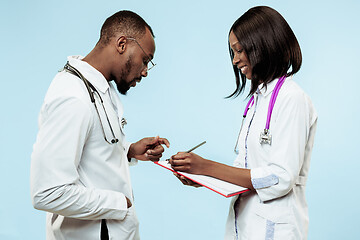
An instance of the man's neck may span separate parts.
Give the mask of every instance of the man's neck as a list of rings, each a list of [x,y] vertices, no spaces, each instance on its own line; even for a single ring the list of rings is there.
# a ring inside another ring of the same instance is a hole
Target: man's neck
[[[86,62],[93,67],[103,74],[107,81],[110,81],[110,72],[109,68],[110,64],[108,54],[106,54],[106,51],[108,51],[104,48],[98,49],[100,48],[96,47],[88,54],[81,60]]]

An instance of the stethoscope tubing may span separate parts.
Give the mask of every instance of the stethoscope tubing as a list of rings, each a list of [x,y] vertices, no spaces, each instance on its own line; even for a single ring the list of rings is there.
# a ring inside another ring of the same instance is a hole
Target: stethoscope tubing
[[[278,81],[275,87],[271,96],[271,97],[268,108],[267,119],[265,127],[265,129],[269,130],[270,122],[272,114],[273,109],[279,92],[281,87],[285,81],[286,77],[284,76],[282,76]],[[246,118],[248,110],[253,106],[254,102],[254,95],[253,95],[248,102],[245,108],[243,116],[243,121],[245,117]],[[250,105],[251,103],[251,107]]]
[[[71,66],[68,61],[64,67],[65,70],[79,77],[83,82],[86,87],[87,90],[90,97],[91,102],[93,103],[96,111],[99,118],[100,123],[103,127],[102,119],[101,119],[99,111],[97,107],[94,95],[97,94],[98,97],[100,101],[104,112],[106,117],[107,122],[109,126],[113,138],[110,143],[106,138],[106,136],[104,128],[102,127],[102,132],[105,140],[107,142],[110,144],[116,143],[119,141],[118,140],[115,136],[114,132],[109,119],[105,108],[103,102],[103,100],[99,93],[96,89],[76,68],[72,66]]]
[[[271,96],[271,98],[269,104],[267,118],[265,129],[269,130],[270,122],[272,114],[273,109],[279,92],[281,87],[283,84],[285,80],[285,76],[282,76],[278,81]]]
[[[267,118],[265,127],[264,132],[268,139],[267,143],[271,144],[271,136],[267,134],[269,134],[269,130],[272,113],[278,94],[286,78],[286,76],[282,76],[278,81],[272,93],[269,104],[268,109]],[[254,95],[252,95],[245,108],[243,116],[239,133],[236,142],[234,150],[235,153],[238,154],[237,145],[238,145],[239,137],[243,127],[244,121],[250,108],[254,105]],[[260,136],[260,143],[264,143],[263,142]]]

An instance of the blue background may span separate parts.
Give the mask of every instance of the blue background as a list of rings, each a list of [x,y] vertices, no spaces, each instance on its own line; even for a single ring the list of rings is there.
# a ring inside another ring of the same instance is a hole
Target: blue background
[[[359,21],[360,2],[356,0],[330,1],[305,0],[301,1],[276,0],[270,1],[191,1],[187,0],[177,1],[35,1],[2,0],[0,4],[0,28],[1,32],[0,59],[0,79],[2,88],[0,106],[0,172],[1,195],[0,202],[0,239],[45,239],[45,213],[32,208],[29,191],[29,179],[30,157],[37,132],[37,119],[41,104],[50,82],[56,73],[64,64],[68,55],[86,55],[97,42],[101,25],[106,18],[119,10],[128,9],[137,12],[152,26],[156,37],[156,51],[154,61],[158,64],[137,87],[130,90],[127,96],[121,96],[128,124],[125,129],[129,141],[135,141],[143,137],[159,135],[170,140],[171,146],[164,154],[164,158],[188,149],[204,140],[208,143],[195,151],[204,157],[231,165],[235,157],[233,151],[245,102],[245,94],[234,100],[223,99],[235,89],[235,83],[227,47],[227,39],[229,28],[236,19],[251,7],[265,4],[275,8],[284,16],[297,36],[303,51],[303,67],[294,79],[311,97],[319,115],[318,127],[307,188],[310,220],[309,239],[358,239],[360,235],[358,199],[359,195],[359,125],[360,121],[359,68],[360,43]],[[142,240],[163,239],[222,239],[230,200],[204,188],[198,189],[183,186],[170,172],[149,162],[142,162],[131,168],[131,172]]]

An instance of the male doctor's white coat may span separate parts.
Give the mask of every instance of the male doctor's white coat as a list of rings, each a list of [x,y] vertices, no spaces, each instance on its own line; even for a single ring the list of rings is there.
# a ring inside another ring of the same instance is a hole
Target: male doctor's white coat
[[[39,131],[32,155],[31,172],[31,194],[34,207],[48,212],[46,220],[46,235],[48,240],[100,240],[101,219],[106,219],[109,238],[115,240],[139,240],[138,221],[134,207],[128,208],[125,196],[133,202],[133,196],[130,178],[127,154],[130,144],[126,142],[121,123],[123,115],[123,108],[115,89],[104,77],[101,73],[87,63],[81,60],[80,56],[68,57],[69,63],[83,74],[86,79],[96,88],[103,100],[105,108],[115,135],[120,141],[115,144],[108,144],[103,138],[101,123],[84,84],[80,78],[64,71],[57,74],[51,84],[45,97],[39,118]],[[97,96],[95,96],[106,136],[111,139],[112,135],[103,110]]]

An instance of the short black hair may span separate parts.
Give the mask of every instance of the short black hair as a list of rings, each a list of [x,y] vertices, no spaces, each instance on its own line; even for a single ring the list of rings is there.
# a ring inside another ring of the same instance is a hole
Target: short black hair
[[[289,76],[294,74],[299,71],[302,61],[302,56],[299,44],[292,30],[282,15],[272,8],[265,6],[258,6],[250,9],[234,22],[229,33],[229,35],[232,30],[244,50],[252,67],[251,87],[249,96],[255,93],[260,83],[264,83],[264,88],[271,81],[284,75]],[[236,97],[244,90],[246,83],[246,78],[237,67],[233,65],[236,81],[236,89],[229,97]],[[229,50],[232,61],[234,54],[229,44]],[[290,68],[290,66],[292,71],[288,72]],[[241,75],[241,84],[240,82]]]
[[[106,19],[101,29],[99,43],[102,45],[107,45],[110,41],[110,39],[120,32],[126,36],[136,38],[141,38],[145,33],[147,27],[154,38],[153,32],[150,26],[146,23],[144,19],[137,14],[131,11],[126,10],[122,10],[117,12],[111,16]]]

